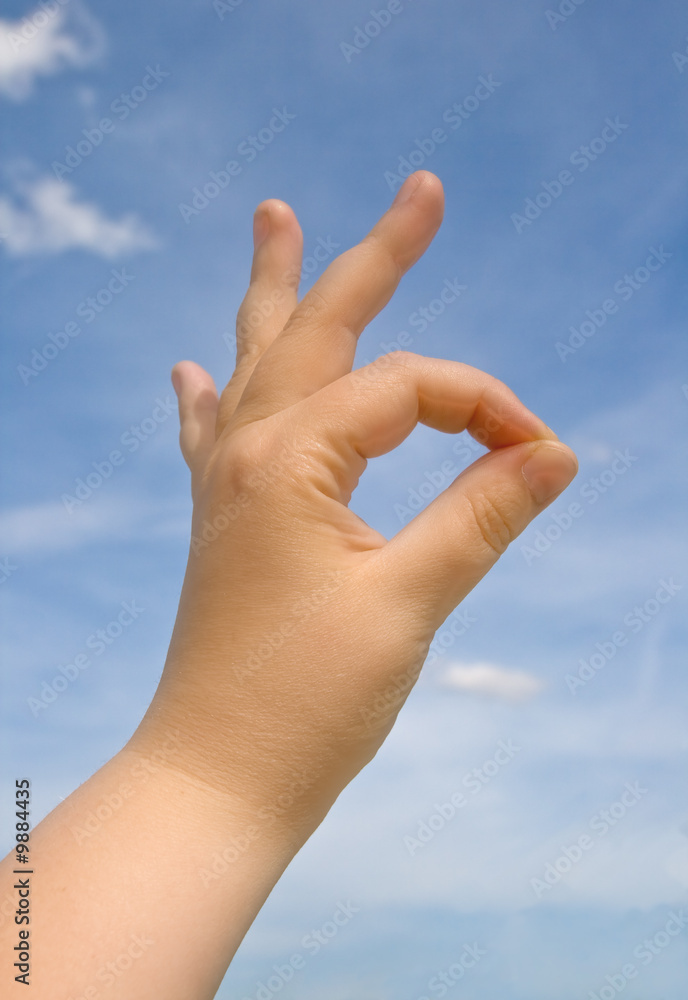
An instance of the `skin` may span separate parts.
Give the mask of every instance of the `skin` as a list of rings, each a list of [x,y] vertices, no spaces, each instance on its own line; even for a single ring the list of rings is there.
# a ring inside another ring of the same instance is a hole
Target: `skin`
[[[427,249],[442,220],[443,192],[439,178],[422,170],[409,178],[393,204],[363,241],[337,258],[299,303],[297,294],[303,235],[291,207],[271,198],[256,209],[250,285],[238,314],[237,367],[220,397],[210,375],[190,360],[176,365],[171,376],[179,399],[181,450],[191,472],[193,507],[191,550],[167,661],[152,704],[128,744],[38,825],[31,835],[32,889],[33,1000],[142,1000],[157,995],[173,1000],[212,998],[237,947],[284,868],[325,816],[340,792],[380,748],[420,670],[435,632],[519,533],[568,485],[578,469],[574,454],[498,380],[463,364],[399,352],[352,372],[357,337],[392,297],[400,278]],[[368,526],[346,506],[370,458],[391,451],[420,422],[450,434],[466,429],[490,449],[389,541]],[[7,919],[1,929],[0,955],[6,956],[17,942],[17,927]],[[13,893],[13,854],[2,863],[0,898]],[[8,996],[23,996],[24,987],[10,982]]]

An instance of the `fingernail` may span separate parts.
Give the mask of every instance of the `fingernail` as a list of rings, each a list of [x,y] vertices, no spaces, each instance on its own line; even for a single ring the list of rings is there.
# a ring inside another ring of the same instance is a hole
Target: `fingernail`
[[[412,197],[420,183],[420,179],[417,174],[411,174],[406,180],[398,192],[392,204],[394,206],[401,204],[407,201]]]
[[[253,235],[254,249],[258,248],[268,235],[270,230],[269,213],[264,210],[259,210],[254,214],[253,225]]]
[[[566,488],[577,473],[578,463],[569,451],[546,444],[539,446],[523,465],[522,472],[524,478],[536,503],[541,504],[545,503]]]
[[[175,368],[171,372],[171,381],[175,392],[178,396],[180,391],[181,381],[179,374]]]

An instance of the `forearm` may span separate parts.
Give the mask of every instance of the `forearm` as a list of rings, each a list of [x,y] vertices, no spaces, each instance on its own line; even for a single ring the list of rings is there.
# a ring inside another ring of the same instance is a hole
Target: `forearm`
[[[134,749],[135,739],[47,816],[31,833],[30,983],[34,1000],[142,1000],[161,996],[169,1000],[210,1000],[215,994],[232,956],[278,878],[300,845],[289,827],[264,818],[262,822],[245,802],[171,769],[167,759],[181,733],[168,731],[161,734],[156,750],[148,738],[146,754]],[[3,982],[12,984],[5,996],[26,996],[23,985],[14,981],[17,968],[10,973],[19,927],[8,919],[2,931]],[[13,892],[16,866],[13,853],[0,864],[3,897]]]

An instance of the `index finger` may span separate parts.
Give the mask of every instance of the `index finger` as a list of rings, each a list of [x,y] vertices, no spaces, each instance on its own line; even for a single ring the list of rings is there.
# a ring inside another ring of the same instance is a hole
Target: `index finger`
[[[328,435],[332,443],[352,447],[364,458],[376,457],[397,447],[419,422],[446,433],[456,433],[466,430],[489,450],[540,439],[558,440],[557,435],[538,417],[527,408],[510,388],[498,379],[480,370],[459,362],[422,356],[410,352],[396,351],[348,375],[319,394],[316,415],[307,418],[322,436]],[[312,409],[306,402],[302,413],[309,414]]]

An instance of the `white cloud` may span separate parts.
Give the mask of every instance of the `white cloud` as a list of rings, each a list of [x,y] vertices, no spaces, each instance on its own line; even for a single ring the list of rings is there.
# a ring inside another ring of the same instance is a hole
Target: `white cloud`
[[[0,196],[0,230],[5,248],[11,256],[23,256],[41,253],[56,253],[75,248],[81,248],[108,258],[135,251],[155,248],[158,243],[134,213],[129,213],[116,220],[108,219],[96,204],[78,201],[75,187],[52,178],[44,177],[18,185],[17,193],[23,205],[17,203],[17,197]]]
[[[478,663],[470,665],[455,664],[448,668],[440,678],[440,683],[458,690],[497,699],[511,701],[520,701],[532,697],[542,689],[543,684],[537,677],[521,670],[507,669],[488,663]]]
[[[82,40],[64,28],[67,17],[64,7],[56,0],[37,8],[20,21],[0,20],[0,94],[16,101],[23,101],[31,95],[36,77],[52,75],[69,66],[82,67],[89,64],[103,52],[103,35],[99,25],[82,9],[78,8],[78,18],[84,28]]]

